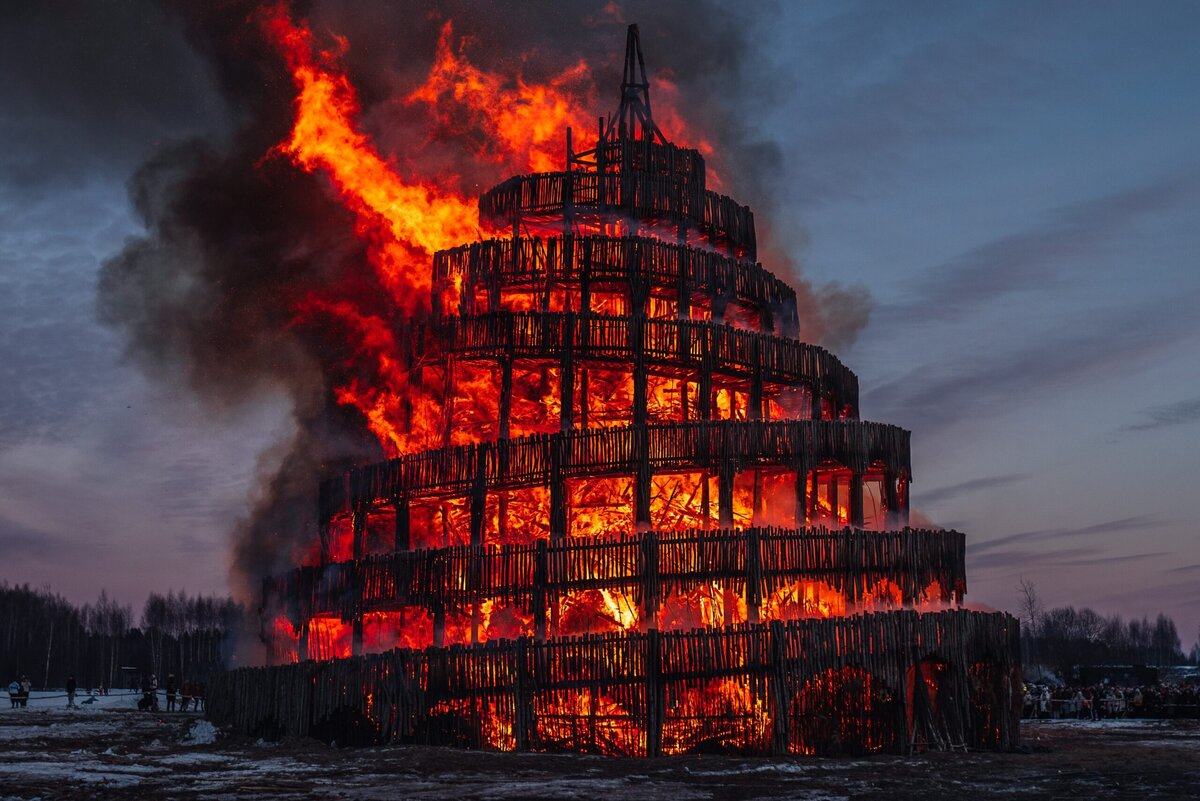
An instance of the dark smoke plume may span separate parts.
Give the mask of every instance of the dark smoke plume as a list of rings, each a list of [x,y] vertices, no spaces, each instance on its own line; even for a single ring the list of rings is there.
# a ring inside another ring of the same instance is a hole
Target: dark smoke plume
[[[169,385],[182,385],[220,410],[283,391],[293,404],[294,435],[274,451],[263,454],[251,512],[235,533],[231,572],[235,593],[252,602],[260,576],[284,568],[298,544],[311,542],[316,530],[315,494],[319,480],[350,464],[381,458],[380,448],[357,412],[339,407],[331,396],[349,333],[294,323],[295,302],[332,285],[352,287],[354,298],[387,297],[366,264],[364,243],[354,235],[353,221],[321,176],[306,174],[271,152],[291,129],[294,88],[283,62],[253,21],[259,4],[240,0],[196,4],[182,1],[164,5],[180,21],[193,48],[206,62],[236,129],[224,139],[171,145],[140,168],[130,181],[130,197],[147,230],[102,266],[98,298],[101,320],[126,334],[128,357]],[[652,79],[660,75],[676,82],[687,119],[712,142],[725,189],[769,221],[780,148],[753,129],[741,98],[770,88],[760,75],[752,82],[753,43],[746,38],[747,23],[732,6],[699,4],[690,0],[622,5],[607,2],[441,3],[328,0],[291,7],[292,18],[307,19],[316,36],[344,35],[349,45],[343,63],[363,103],[362,124],[400,168],[418,163],[460,175],[462,192],[474,195],[511,171],[472,157],[469,135],[440,133],[424,110],[402,101],[428,73],[443,23],[452,19],[456,37],[465,37],[472,62],[481,68],[543,81],[585,58],[596,81],[597,115],[614,110],[618,96],[625,24],[638,21]],[[845,346],[865,324],[870,304],[864,292],[809,287],[788,260],[780,261],[768,238],[761,249],[768,267],[793,279],[801,299],[802,333],[810,340]],[[370,310],[387,320],[390,309]]]

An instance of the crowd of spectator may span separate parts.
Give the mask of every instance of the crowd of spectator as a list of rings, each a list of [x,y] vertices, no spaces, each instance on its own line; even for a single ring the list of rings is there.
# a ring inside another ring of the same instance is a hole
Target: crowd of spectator
[[[1023,714],[1024,719],[1069,719],[1102,720],[1125,718],[1200,718],[1200,683],[1189,681],[1179,684],[1166,683],[1155,685],[1125,687],[1109,685],[1051,687],[1047,685],[1029,685],[1025,688]]]

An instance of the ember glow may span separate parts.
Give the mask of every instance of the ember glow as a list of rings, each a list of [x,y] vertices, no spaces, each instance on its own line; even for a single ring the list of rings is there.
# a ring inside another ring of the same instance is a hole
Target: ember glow
[[[323,177],[354,218],[386,298],[367,302],[335,287],[296,306],[297,320],[345,332],[347,357],[334,397],[357,410],[391,459],[328,481],[321,488],[321,530],[298,570],[265,583],[264,612],[276,661],[369,665],[356,737],[455,743],[504,749],[573,749],[615,754],[675,754],[703,750],[807,753],[906,749],[909,738],[894,726],[911,694],[897,677],[918,647],[894,640],[924,636],[934,652],[954,617],[889,629],[897,610],[950,609],[964,594],[962,534],[907,528],[908,433],[858,419],[857,378],[830,353],[799,341],[795,292],[756,263],[752,213],[709,187],[704,156],[669,143],[653,119],[636,26],[629,28],[620,110],[593,130],[579,110],[596,95],[584,60],[542,84],[483,71],[470,62],[450,23],[444,25],[427,79],[406,100],[429,108],[443,135],[483,130],[474,157],[534,173],[510,179],[485,193],[477,207],[455,191],[456,175],[403,175],[357,127],[358,101],[338,62],[348,43],[320,50],[307,26],[275,11],[262,20],[290,70],[297,90],[295,126],[276,152]],[[398,724],[409,711],[388,682],[407,682],[430,700],[417,722]],[[977,676],[997,693],[1011,678],[1001,645]],[[953,734],[976,743],[1007,743],[1009,729]],[[1012,637],[1006,620],[979,623],[991,643]],[[857,664],[869,658],[897,666],[884,676]],[[434,663],[466,658],[450,679]],[[907,729],[930,723],[917,703]],[[913,685],[938,692],[935,674]]]

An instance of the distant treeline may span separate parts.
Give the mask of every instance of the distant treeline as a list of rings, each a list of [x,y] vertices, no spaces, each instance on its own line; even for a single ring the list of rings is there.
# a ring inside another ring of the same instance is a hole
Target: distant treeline
[[[1192,648],[1190,654],[1184,653],[1175,621],[1161,612],[1152,622],[1148,617],[1125,619],[1119,614],[1105,616],[1089,608],[1062,607],[1043,610],[1032,583],[1022,582],[1023,597],[1021,613],[1023,662],[1028,666],[1041,665],[1048,667],[1065,680],[1069,680],[1077,667],[1108,665],[1137,665],[1162,666],[1200,664],[1200,643]]]
[[[0,583],[0,687],[21,676],[28,676],[35,687],[63,687],[69,676],[74,676],[80,688],[121,687],[147,673],[156,673],[161,681],[171,672],[182,680],[201,678],[211,670],[223,667],[229,639],[242,625],[243,609],[231,599],[171,593],[149,595],[135,627],[132,607],[119,605],[102,591],[95,603],[77,606],[49,590]]]

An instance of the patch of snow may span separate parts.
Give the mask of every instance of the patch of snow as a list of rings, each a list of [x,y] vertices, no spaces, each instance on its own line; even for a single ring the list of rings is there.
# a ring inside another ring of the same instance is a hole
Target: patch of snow
[[[719,770],[697,770],[685,766],[684,771],[692,775],[709,777],[741,775],[760,773],[773,773],[798,774],[813,770],[814,766],[796,763],[767,763],[763,764],[751,764],[741,767]]]
[[[186,737],[182,740],[182,744],[187,745],[210,745],[216,742],[217,736],[217,731],[211,722],[204,720],[199,720],[194,723]]]

